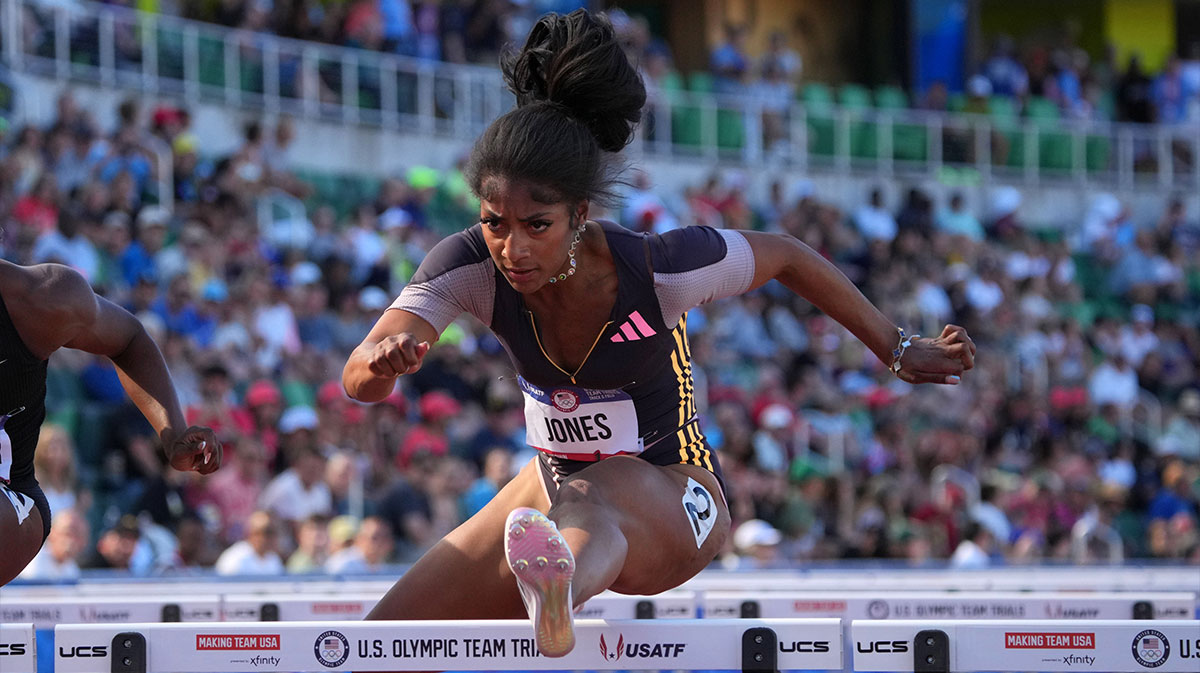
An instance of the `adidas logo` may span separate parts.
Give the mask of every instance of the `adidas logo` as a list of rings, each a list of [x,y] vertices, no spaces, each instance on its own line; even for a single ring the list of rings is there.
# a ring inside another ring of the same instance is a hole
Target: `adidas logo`
[[[612,336],[611,341],[615,343],[620,343],[628,341],[635,341],[643,338],[647,338],[656,334],[655,330],[651,328],[638,311],[634,311],[629,315],[627,319],[619,328],[619,333]]]

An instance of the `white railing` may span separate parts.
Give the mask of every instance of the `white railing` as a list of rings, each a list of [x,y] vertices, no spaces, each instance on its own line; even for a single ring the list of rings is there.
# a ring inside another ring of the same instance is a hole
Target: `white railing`
[[[283,114],[470,140],[489,122],[512,105],[495,68],[430,62],[401,56],[302,41],[85,2],[47,7],[31,0],[0,0],[0,55],[9,67],[22,72],[176,97],[193,104],[204,101]],[[1200,191],[1200,124],[1161,126],[1025,119],[887,109],[864,109],[797,103],[785,112],[786,137],[768,145],[763,136],[764,104],[755,97],[664,90],[650,107],[634,148],[661,156],[807,168],[811,166],[879,174],[941,175],[947,167],[967,167],[985,181],[1001,177],[1031,184],[1047,181],[1111,188]]]

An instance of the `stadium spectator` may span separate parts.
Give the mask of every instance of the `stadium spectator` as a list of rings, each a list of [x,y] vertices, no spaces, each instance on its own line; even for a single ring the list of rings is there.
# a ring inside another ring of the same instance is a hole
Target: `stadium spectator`
[[[482,461],[482,474],[472,482],[468,490],[462,495],[461,504],[462,516],[468,518],[483,508],[515,474],[513,462],[513,451],[508,447],[499,446],[489,449],[484,455]]]
[[[280,531],[275,520],[267,511],[256,511],[247,520],[245,537],[222,552],[215,565],[217,575],[265,575],[274,576],[283,574],[285,569],[278,552]]]
[[[330,556],[324,567],[327,572],[337,574],[349,574],[378,572],[389,561],[393,547],[393,535],[387,522],[377,517],[368,517],[362,521],[354,538],[353,546],[342,550]]]
[[[110,569],[130,572],[134,571],[133,560],[142,538],[141,526],[132,514],[124,514],[117,522],[102,533],[91,552],[85,558],[80,567],[86,569]]]
[[[782,560],[780,545],[783,537],[780,531],[761,519],[752,519],[743,522],[736,527],[733,534],[732,541],[735,557],[723,565],[732,569],[745,570],[778,567]]]
[[[219,521],[218,534],[223,546],[244,538],[244,524],[256,509],[270,475],[267,456],[261,442],[251,436],[236,435],[230,442],[230,464],[205,483],[203,493],[197,498],[201,502],[212,503]]]
[[[77,468],[78,461],[73,438],[62,426],[52,423],[45,423],[41,429],[34,458],[34,465],[38,480],[52,512],[73,509],[85,512],[91,505],[90,493],[86,491],[80,496]]]
[[[73,580],[78,578],[81,573],[78,561],[87,548],[90,537],[90,529],[86,518],[79,512],[71,508],[55,508],[51,531],[42,548],[30,563],[18,576],[23,579],[40,580]]]
[[[286,455],[291,466],[269,482],[259,498],[259,508],[273,514],[289,527],[289,534],[306,518],[313,514],[331,515],[332,509],[332,495],[323,479],[326,462],[326,458],[316,446],[305,441],[294,445],[291,453]],[[309,429],[288,427],[295,433],[312,434]],[[315,412],[311,422],[315,423]]]
[[[871,241],[879,241],[890,242],[895,238],[897,231],[897,223],[895,218],[885,207],[882,189],[876,188],[871,191],[868,203],[859,208],[853,216],[854,222],[862,236]]]
[[[1012,36],[1001,34],[995,38],[991,52],[981,67],[982,74],[988,79],[994,94],[1000,96],[1023,98],[1028,90],[1028,76],[1024,67],[1015,57],[1015,48]]]
[[[715,89],[718,93],[733,94],[742,94],[750,69],[750,61],[745,49],[746,27],[735,23],[726,23],[724,30],[724,41],[714,48],[710,56],[710,68],[714,77]]]
[[[299,526],[296,548],[288,558],[286,568],[288,573],[308,573],[319,572],[325,567],[325,563],[329,556],[331,541],[329,531],[330,517],[322,514],[311,514]]]
[[[174,558],[165,565],[176,571],[203,569],[211,568],[216,562],[226,543],[206,526],[204,519],[194,513],[188,513],[179,518],[174,531],[177,544]]]

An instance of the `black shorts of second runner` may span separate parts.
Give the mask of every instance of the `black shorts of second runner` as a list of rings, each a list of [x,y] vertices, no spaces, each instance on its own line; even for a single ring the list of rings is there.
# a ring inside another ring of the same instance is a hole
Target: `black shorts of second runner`
[[[654,465],[664,466],[679,464],[696,465],[712,472],[717,480],[723,498],[726,488],[721,468],[715,452],[705,442],[701,449],[689,449],[682,452],[679,448],[670,446],[670,442],[661,442],[657,448],[654,444],[636,456]],[[572,475],[595,463],[597,461],[581,461],[562,458],[538,451],[539,472],[548,496],[553,499],[562,483]]]
[[[35,478],[15,480],[7,484],[0,483],[0,488],[12,491],[18,499],[23,498],[31,500],[40,513],[43,526],[43,541],[48,537],[51,527],[51,511],[46,497]],[[0,497],[0,507],[12,507],[11,501],[6,493]]]

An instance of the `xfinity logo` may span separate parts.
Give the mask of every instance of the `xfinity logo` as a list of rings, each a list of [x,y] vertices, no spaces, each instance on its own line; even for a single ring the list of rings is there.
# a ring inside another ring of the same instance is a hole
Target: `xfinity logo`
[[[880,641],[860,642],[856,641],[856,650],[861,653],[905,653],[909,651],[909,646],[907,642],[902,640],[895,640],[893,641]]]
[[[17,656],[26,654],[26,643],[0,643],[0,656]]]
[[[58,647],[59,656],[63,658],[84,658],[103,657],[107,656],[107,646],[101,645],[89,646],[83,645],[69,648],[61,646]]]
[[[280,663],[280,658],[276,656],[255,656],[249,660],[249,663],[254,666],[267,665],[276,666]]]
[[[1078,655],[1070,654],[1072,655],[1067,655],[1062,658],[1063,663],[1069,666],[1078,665],[1076,664],[1091,666],[1095,660],[1095,656],[1089,655]]]

